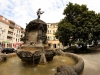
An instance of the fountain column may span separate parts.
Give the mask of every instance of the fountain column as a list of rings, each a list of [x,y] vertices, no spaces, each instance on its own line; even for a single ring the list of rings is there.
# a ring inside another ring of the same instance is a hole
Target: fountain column
[[[40,60],[39,64],[40,63],[41,64],[46,64],[47,62],[45,55],[44,46],[42,45],[41,55]]]

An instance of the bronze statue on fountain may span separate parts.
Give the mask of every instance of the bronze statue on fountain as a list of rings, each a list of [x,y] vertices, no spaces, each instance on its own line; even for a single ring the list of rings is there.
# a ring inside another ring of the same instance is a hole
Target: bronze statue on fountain
[[[31,62],[35,64],[38,64],[40,62],[41,58],[41,56],[43,60],[42,61],[43,63],[47,63],[43,61],[45,60],[45,58],[47,62],[52,60],[55,55],[55,52],[52,50],[47,50],[48,47],[46,46],[47,42],[47,38],[46,34],[47,30],[47,25],[44,21],[40,20],[40,15],[44,13],[44,12],[41,11],[41,9],[38,9],[37,14],[38,18],[29,22],[27,25],[26,23],[25,36],[22,38],[21,39],[24,43],[22,46],[17,52],[18,57],[23,61],[26,62],[30,63]]]

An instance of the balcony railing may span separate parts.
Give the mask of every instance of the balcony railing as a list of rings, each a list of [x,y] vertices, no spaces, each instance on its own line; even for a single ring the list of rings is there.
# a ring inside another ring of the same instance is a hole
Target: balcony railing
[[[7,30],[13,32],[13,29],[9,29]]]
[[[14,35],[11,34],[6,35],[12,37]]]

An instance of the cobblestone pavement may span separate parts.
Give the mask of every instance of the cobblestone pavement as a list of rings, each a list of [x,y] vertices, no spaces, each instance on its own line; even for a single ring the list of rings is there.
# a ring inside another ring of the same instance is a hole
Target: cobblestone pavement
[[[78,56],[82,58],[84,60],[85,64],[84,71],[83,69],[83,74],[81,75],[100,75],[100,48],[97,50],[91,50],[91,52],[90,53],[82,54],[78,54]]]

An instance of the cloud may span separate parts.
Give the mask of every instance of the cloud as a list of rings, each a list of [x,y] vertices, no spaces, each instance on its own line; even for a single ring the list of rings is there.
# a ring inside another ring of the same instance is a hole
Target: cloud
[[[17,24],[23,27],[24,29],[26,26],[25,24],[30,22],[30,21],[35,19],[37,18],[37,14],[36,13],[39,7],[40,9],[41,7],[41,11],[42,9],[45,13],[41,15],[41,19],[47,23],[53,23],[58,22],[65,16],[63,15],[62,14],[64,9],[69,2],[81,4],[86,4],[89,9],[92,10],[97,11],[95,12],[100,12],[99,5],[99,0],[93,1],[95,0],[0,0],[0,15],[1,15],[7,18],[8,19],[12,20]]]
[[[93,10],[98,13],[100,12],[99,5],[100,7],[99,2],[99,0],[71,0],[72,3],[85,4],[86,4],[89,9],[89,10]]]

